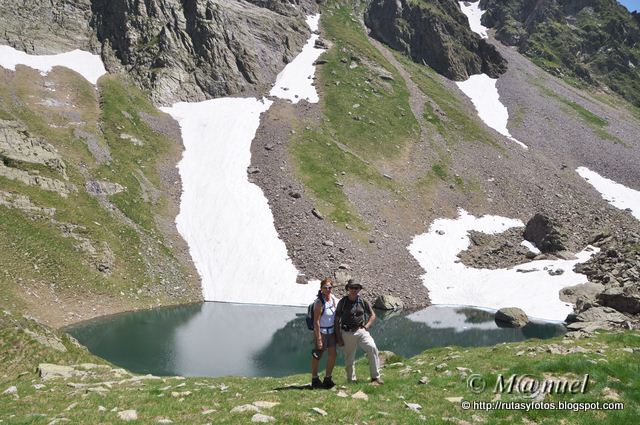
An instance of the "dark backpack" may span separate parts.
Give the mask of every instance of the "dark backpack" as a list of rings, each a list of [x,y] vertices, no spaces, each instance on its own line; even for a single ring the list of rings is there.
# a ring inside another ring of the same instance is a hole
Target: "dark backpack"
[[[321,316],[324,312],[325,308],[325,300],[321,297],[319,296],[308,306],[307,310],[306,323],[309,330],[314,330],[314,307],[317,300],[318,299],[320,299],[322,303],[322,307]]]

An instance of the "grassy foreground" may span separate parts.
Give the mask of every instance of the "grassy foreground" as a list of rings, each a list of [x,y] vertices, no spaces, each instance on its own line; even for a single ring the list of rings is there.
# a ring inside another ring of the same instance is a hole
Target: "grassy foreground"
[[[408,424],[415,423],[456,424],[477,423],[500,424],[526,423],[533,424],[589,424],[594,423],[631,424],[640,413],[640,351],[640,335],[636,332],[603,333],[587,339],[577,340],[569,339],[531,340],[482,348],[447,347],[428,350],[410,359],[391,358],[383,369],[384,386],[373,387],[366,383],[346,385],[343,368],[338,368],[334,375],[338,386],[332,390],[308,390],[295,387],[308,384],[308,374],[279,378],[195,378],[138,376],[116,367],[92,355],[70,338],[38,324],[32,320],[5,312],[0,317],[0,357],[3,367],[0,377],[0,423],[7,424],[91,423],[123,423],[124,411],[135,410],[136,423],[249,423],[256,414],[272,417],[278,423],[361,423]],[[546,402],[619,402],[624,404],[624,410],[530,410],[462,410],[463,401],[533,401],[522,395],[494,394],[493,390],[499,373],[507,379],[513,374],[526,374],[537,378],[580,379],[589,373],[589,383],[584,394],[564,395],[552,394],[534,400]],[[42,380],[36,371],[40,363],[72,365],[74,376]],[[467,382],[475,374],[487,383],[487,390],[477,394],[469,390]],[[360,379],[367,378],[366,360],[360,360],[356,367]],[[421,408],[413,411],[407,404],[419,404]],[[427,384],[418,383],[425,376]]]

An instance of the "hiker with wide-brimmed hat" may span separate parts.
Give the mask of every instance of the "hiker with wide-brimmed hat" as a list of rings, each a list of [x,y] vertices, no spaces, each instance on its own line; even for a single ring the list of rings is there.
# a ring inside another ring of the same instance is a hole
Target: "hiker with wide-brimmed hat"
[[[370,327],[375,320],[376,316],[370,304],[358,295],[363,286],[350,278],[345,287],[347,294],[338,303],[335,318],[335,329],[337,344],[344,347],[345,365],[348,383],[356,381],[356,375],[354,366],[356,350],[358,345],[365,351],[368,359],[372,384],[379,385],[383,383],[380,377],[379,366],[379,356],[376,344],[369,332]]]

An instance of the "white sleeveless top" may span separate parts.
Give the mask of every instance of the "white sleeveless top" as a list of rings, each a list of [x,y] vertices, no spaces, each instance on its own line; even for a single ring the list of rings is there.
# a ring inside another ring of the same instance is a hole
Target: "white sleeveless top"
[[[335,297],[331,294],[329,301],[325,301],[324,307],[325,305],[324,311],[320,317],[320,328],[321,333],[333,333],[333,329],[335,317],[335,312],[337,304]]]

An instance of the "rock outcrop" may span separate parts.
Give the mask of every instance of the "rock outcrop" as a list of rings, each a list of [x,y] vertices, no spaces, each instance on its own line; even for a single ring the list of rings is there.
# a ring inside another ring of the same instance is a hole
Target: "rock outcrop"
[[[461,11],[457,2],[453,0],[433,0],[417,2],[406,0],[373,0],[365,15],[365,23],[370,29],[373,37],[406,54],[419,63],[425,63],[441,74],[453,80],[465,80],[471,75],[483,73],[495,78],[506,71],[507,63],[495,48],[470,30],[467,18]]]
[[[566,297],[573,293],[575,300],[575,306],[574,313],[567,318],[569,330],[587,333],[597,329],[609,329],[619,327],[636,328],[640,326],[640,235],[627,229],[619,228],[614,233],[602,232],[593,237],[591,243],[601,248],[600,252],[593,256],[588,262],[576,265],[574,271],[587,275],[589,283],[571,288],[566,288],[562,292]]]
[[[3,0],[0,4],[0,44],[7,44],[19,50],[32,54],[53,54],[78,49],[89,51],[97,54],[100,50],[100,45],[90,24],[92,15],[91,8],[91,0],[49,0],[45,2],[38,0]]]
[[[100,53],[109,72],[127,74],[141,87],[149,91],[157,104],[167,105],[179,101],[195,101],[232,94],[261,92],[272,85],[277,75],[287,63],[295,57],[308,37],[309,30],[304,20],[305,15],[316,12],[317,7],[314,0],[145,0],[52,0],[45,3],[33,0],[4,0],[0,6],[0,44],[7,44],[31,54],[54,54],[79,49]]]
[[[149,90],[156,103],[165,104],[181,101],[192,101],[263,89],[274,83],[277,73],[298,53],[308,36],[309,30],[304,21],[304,10],[285,0],[256,0],[249,2],[237,0],[151,0],[144,2],[132,0],[93,0],[93,23],[103,47],[102,54],[109,72],[126,72],[141,86]],[[312,3],[305,0],[306,10]]]
[[[566,245],[567,236],[563,231],[558,221],[545,214],[537,213],[527,222],[523,236],[527,240],[533,243],[542,253],[550,253],[567,250]]]

